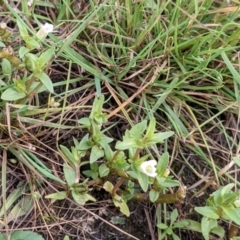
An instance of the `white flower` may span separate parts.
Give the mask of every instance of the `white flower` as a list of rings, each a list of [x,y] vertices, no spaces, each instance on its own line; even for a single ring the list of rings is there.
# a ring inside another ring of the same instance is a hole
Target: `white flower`
[[[36,35],[37,35],[38,38],[43,39],[48,35],[48,33],[54,32],[53,31],[53,25],[48,23],[45,23],[43,26],[42,24],[39,30]]]
[[[33,0],[28,0],[27,4],[30,8],[32,6],[33,2]]]
[[[157,161],[155,160],[151,160],[143,162],[140,166],[141,171],[147,175],[151,177],[156,177],[157,175],[156,169]]]

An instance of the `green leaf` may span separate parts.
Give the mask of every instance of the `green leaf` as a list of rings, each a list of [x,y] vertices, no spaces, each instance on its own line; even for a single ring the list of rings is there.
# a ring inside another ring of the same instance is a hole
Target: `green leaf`
[[[23,22],[17,19],[17,23],[19,30],[21,36],[25,42],[26,42],[29,37],[29,35],[27,29],[24,25]]]
[[[28,214],[33,207],[34,206],[34,202],[31,196],[30,195],[26,195],[22,197],[20,201],[16,203],[16,204],[11,210],[7,217],[8,223],[12,221],[17,219],[18,218],[27,214]]]
[[[240,157],[234,157],[232,158],[235,163],[239,168],[240,166]]]
[[[88,177],[91,177],[93,179],[97,179],[98,177],[98,172],[95,172],[91,170],[86,170],[82,172],[84,173],[83,174]]]
[[[152,138],[147,141],[149,143],[147,144],[153,145],[151,144],[161,143],[166,139],[172,136],[174,133],[173,131],[169,131],[167,132],[159,133],[155,133],[152,137]]]
[[[5,208],[2,205],[0,212],[0,216],[1,218],[4,214],[5,209],[6,211],[7,211],[20,196],[22,196],[23,191],[24,189],[23,182],[20,182],[17,187],[17,188],[12,191],[8,196],[6,200]]]
[[[203,236],[205,240],[209,240],[209,234],[212,228],[216,227],[217,225],[217,221],[215,220],[204,217],[203,217],[201,221],[201,229]]]
[[[76,173],[74,169],[70,166],[65,163],[64,162],[63,169],[65,178],[69,187],[70,187],[75,183],[76,177]]]
[[[22,59],[25,55],[26,54],[30,52],[31,51],[27,48],[23,46],[22,45],[19,49],[19,57]]]
[[[63,240],[70,240],[69,236],[66,235]]]
[[[168,152],[166,152],[162,154],[158,159],[157,170],[158,176],[163,176],[166,171],[167,168],[169,164],[169,156]]]
[[[149,183],[149,180],[147,175],[139,171],[136,172],[138,181],[141,187],[144,192],[147,192]]]
[[[115,194],[113,198],[114,205],[117,207],[119,207],[121,212],[128,217],[130,216],[130,212],[128,207],[126,203],[119,195]]]
[[[103,187],[105,190],[106,191],[112,195],[112,191],[114,187],[112,183],[108,181],[106,181],[103,186]]]
[[[157,223],[157,227],[160,229],[164,230],[168,228],[168,226],[167,225],[163,223],[159,223],[158,225]]]
[[[101,138],[100,142],[99,143],[102,148],[103,148],[105,157],[106,157],[107,161],[111,161],[113,157],[113,152],[110,146],[109,147],[109,142],[112,142],[113,139],[111,138],[106,137],[108,136],[103,135]]]
[[[74,190],[73,189],[72,194],[73,198],[76,202],[77,203],[80,205],[84,205],[87,201],[96,201],[96,199],[87,193],[85,192],[80,193]]]
[[[29,37],[26,41],[26,45],[29,50],[38,49],[40,48],[40,44],[32,37]]]
[[[174,223],[172,228],[178,228],[182,229],[188,226],[189,224],[190,223],[186,220],[182,220]],[[199,226],[200,228],[200,225]]]
[[[53,86],[52,82],[48,75],[44,72],[43,71],[41,72],[34,72],[34,76],[39,79],[42,83],[47,89],[50,93],[54,93]]]
[[[136,143],[135,139],[129,138],[131,139],[125,139],[122,141],[118,141],[116,144],[115,148],[121,150],[126,150],[133,147],[136,148],[138,148],[138,144]]]
[[[75,166],[76,162],[75,163],[75,159],[73,155],[68,148],[62,145],[60,145],[60,148],[67,161],[72,165]]]
[[[145,120],[135,125],[129,130],[131,137],[133,137],[135,139],[140,139],[138,138],[142,139],[143,138],[143,134],[147,127],[147,121]]]
[[[90,158],[90,162],[91,164],[95,162],[99,159],[104,156],[104,152],[102,148],[101,150],[97,145],[94,145],[91,150]]]
[[[177,209],[175,209],[171,212],[170,217],[170,225],[172,226],[177,219],[178,215],[178,213]]]
[[[103,163],[103,165],[102,163],[99,167],[99,174],[101,178],[107,176],[108,176],[108,175],[110,171],[110,170],[107,166],[107,165]]]
[[[213,207],[209,206],[204,206],[206,207],[196,207],[193,209],[202,215],[209,218],[215,219],[219,219],[219,215],[215,212],[217,212],[217,209]]]
[[[49,199],[62,200],[67,198],[67,191],[61,191],[59,192],[53,193],[46,196],[44,197],[47,199]]]
[[[223,211],[228,217],[228,218],[237,224],[240,225],[240,209],[237,209],[231,206],[229,207],[222,207],[224,206],[221,207]]]
[[[166,178],[162,177],[158,177],[157,175],[157,180],[160,186],[163,187],[167,188],[171,187],[175,187],[180,185],[179,181]]]
[[[227,185],[220,188],[218,190],[211,194],[211,197],[213,197],[215,203],[221,205],[224,203],[224,195],[229,193],[230,191],[234,186],[234,184],[232,183],[228,184]]]
[[[52,48],[50,48],[41,54],[37,60],[38,71],[39,70],[44,70],[45,65],[47,64],[49,60],[53,57],[55,51],[53,46]]]
[[[174,233],[172,234],[173,240],[180,240],[180,238]]]
[[[82,139],[77,147],[78,150],[84,150],[82,151],[90,149],[92,147],[89,143],[89,134],[86,134]]]
[[[2,74],[5,76],[10,76],[12,73],[12,66],[9,60],[8,60],[4,58],[4,60],[3,58],[1,64],[2,70]]]
[[[147,139],[151,139],[155,131],[156,125],[156,120],[155,118],[151,118],[146,132],[145,137]]]
[[[14,88],[9,88],[7,89],[2,93],[1,98],[2,100],[9,101],[13,101],[21,99],[25,97],[26,95],[26,93],[20,92],[19,92]]]
[[[90,118],[84,117],[86,118],[82,118],[79,120],[78,121],[79,124],[89,128],[91,125],[91,123]]]
[[[0,42],[0,46],[1,48],[5,48],[6,46],[1,40]]]
[[[157,191],[153,189],[151,189],[149,193],[149,198],[151,202],[155,202],[158,198],[160,194],[159,191]]]
[[[10,240],[23,240],[21,239],[28,240],[44,240],[44,239],[40,234],[30,231],[15,231],[11,236]]]

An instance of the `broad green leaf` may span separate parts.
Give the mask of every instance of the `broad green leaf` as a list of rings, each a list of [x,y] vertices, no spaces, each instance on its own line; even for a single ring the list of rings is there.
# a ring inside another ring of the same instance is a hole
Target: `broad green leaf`
[[[53,193],[46,196],[44,197],[47,199],[49,199],[62,200],[67,198],[67,191],[61,191],[59,192]]]
[[[240,209],[237,209],[231,206],[229,207],[222,207],[224,206],[221,207],[223,211],[228,217],[228,218],[237,224],[240,225]]]
[[[172,233],[172,236],[173,240],[180,240],[180,238],[174,233]]]
[[[31,196],[30,195],[26,195],[22,197],[20,201],[16,203],[16,204],[11,210],[7,217],[8,223],[12,221],[17,219],[19,217],[26,215],[31,210],[34,205],[34,202]]]
[[[1,98],[2,100],[9,101],[13,101],[21,99],[25,97],[26,95],[26,93],[20,92],[19,92],[14,88],[9,88],[7,89],[2,93]]]
[[[30,52],[31,51],[27,48],[23,46],[22,45],[19,49],[19,57],[22,59],[26,54]]]
[[[98,177],[98,172],[95,172],[91,170],[86,170],[82,172],[85,176],[90,177],[93,179],[97,179]]]
[[[29,50],[38,49],[40,48],[40,44],[32,37],[29,37],[26,41],[26,45]]]
[[[139,171],[136,172],[138,181],[141,187],[144,192],[147,192],[149,183],[149,180],[147,175]]]
[[[79,124],[89,128],[91,125],[91,123],[90,118],[84,117],[86,118],[82,118],[78,120],[78,122]]]
[[[180,220],[182,221],[175,222],[173,226],[171,227],[174,228],[178,228],[182,229],[188,226],[189,224],[190,223],[186,220]],[[200,228],[200,225],[199,226]]]
[[[212,228],[210,232],[218,236],[219,236],[220,239],[224,239],[224,236],[226,236],[224,228],[218,225],[219,226],[217,226],[213,228]]]
[[[21,93],[23,93],[21,92],[25,93],[27,92],[26,87],[26,83],[24,79],[17,78],[19,79],[14,80],[14,86],[17,91]]]
[[[44,239],[40,234],[30,231],[15,231],[11,236],[10,240],[34,240],[32,239],[37,240],[44,240]]]
[[[104,150],[99,148],[97,145],[94,145],[91,150],[90,158],[90,162],[91,164],[95,162],[99,159],[104,156]]]
[[[39,79],[42,83],[47,89],[50,93],[54,93],[53,86],[51,79],[49,77],[45,72],[41,71],[42,72],[34,72],[34,76]]]
[[[201,230],[205,240],[209,240],[209,234],[211,230],[212,229],[217,226],[217,220],[210,219],[206,217],[203,217],[201,221]]]
[[[198,222],[193,220],[187,219],[186,219],[182,221],[187,221],[188,224],[184,227],[182,228],[192,231],[201,232],[201,224]]]
[[[102,148],[103,148],[105,156],[108,161],[111,161],[113,157],[113,152],[109,145],[109,143],[113,141],[113,139],[108,137],[104,135],[103,134],[99,143]]]
[[[125,215],[128,217],[130,216],[130,212],[128,207],[126,203],[119,195],[115,194],[113,197],[113,201],[115,206],[120,208],[120,211]]]
[[[179,181],[166,178],[165,177],[163,182],[160,183],[162,184],[159,183],[161,186],[166,188],[179,186],[180,185]],[[157,176],[157,180],[162,179],[164,178],[162,178]]]
[[[0,46],[1,48],[5,48],[6,46],[1,40],[0,42]]]
[[[70,166],[65,163],[64,162],[63,169],[65,178],[69,187],[70,187],[75,183],[76,177],[76,173],[74,169]]]
[[[139,139],[143,138],[143,134],[145,131],[147,127],[147,121],[145,120],[135,125],[129,130],[131,137],[133,137],[135,139]]]
[[[112,191],[114,187],[112,183],[108,181],[106,181],[103,186],[103,187],[105,190],[106,191],[111,194],[112,194]]]
[[[74,189],[72,192],[73,199],[77,202],[76,203],[80,204],[78,205],[83,205],[88,201],[94,201],[95,203],[96,199],[89,194],[85,192],[80,193],[75,191]]]
[[[206,207],[196,207],[193,209],[202,215],[209,218],[215,219],[219,219],[219,215],[215,212],[217,212],[217,209],[213,207],[209,206],[204,206]]]
[[[54,53],[55,52],[54,47],[52,47],[50,48],[41,54],[37,60],[37,65],[39,70],[44,70],[45,65],[47,64],[49,60],[53,57]]]
[[[163,176],[166,171],[167,168],[169,164],[169,156],[168,152],[163,153],[158,159],[157,170],[157,172],[159,176]]]
[[[229,193],[229,191],[235,186],[233,185],[235,184],[231,183],[227,185],[218,189],[218,190],[212,193],[211,196],[212,197],[214,198],[214,202],[217,204],[222,205],[224,202],[224,195],[228,193]]]
[[[101,178],[107,176],[108,176],[108,175],[110,171],[110,170],[107,166],[107,165],[103,163],[103,165],[102,163],[99,167],[99,174]]]
[[[89,134],[86,134],[82,139],[77,147],[78,150],[84,150],[82,151],[90,149],[92,147],[89,143]]]
[[[8,60],[4,58],[4,60],[3,58],[1,64],[2,70],[2,74],[5,76],[10,76],[12,73],[12,66],[9,60]]]
[[[157,191],[153,189],[151,189],[149,193],[149,198],[151,202],[155,202],[158,198],[160,194],[159,191]]]
[[[115,148],[121,150],[126,150],[130,148],[134,148],[132,147],[137,148],[138,146],[138,145],[135,140],[136,139],[129,138],[131,139],[125,139],[122,141],[118,141],[116,144]]]
[[[157,227],[160,229],[164,230],[168,228],[168,226],[167,225],[163,223],[159,223],[158,225],[157,223]]]
[[[69,236],[66,235],[63,240],[70,240]]]

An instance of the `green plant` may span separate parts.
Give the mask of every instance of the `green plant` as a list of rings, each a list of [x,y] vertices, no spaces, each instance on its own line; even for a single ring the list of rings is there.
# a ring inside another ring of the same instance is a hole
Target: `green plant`
[[[202,207],[195,207],[195,211],[196,211],[202,215],[203,215],[201,222],[201,226],[202,232],[203,235],[205,240],[208,240],[210,231],[218,226],[218,221],[219,219],[223,219],[227,221],[232,221],[238,225],[240,225],[240,201],[239,199],[240,195],[240,191],[234,192],[230,190],[234,187],[234,183],[230,183],[220,188],[216,191],[211,194],[207,201],[206,206]],[[224,231],[223,229],[222,227],[222,231]]]
[[[88,192],[91,185],[103,183],[103,187],[112,197],[114,204],[119,207],[121,212],[128,216],[130,214],[126,202],[132,199],[138,201],[165,202],[174,202],[185,197],[185,190],[180,191],[176,194],[162,194],[161,191],[172,187],[178,186],[180,182],[173,180],[169,173],[168,167],[169,161],[169,156],[167,152],[163,154],[156,160],[147,160],[151,154],[141,155],[141,151],[159,143],[163,143],[163,141],[173,135],[173,132],[156,133],[156,122],[153,117],[147,126],[147,121],[143,121],[133,126],[130,130],[126,130],[122,141],[117,141],[115,145],[115,152],[110,145],[113,140],[106,135],[102,130],[103,125],[107,122],[107,116],[102,111],[104,101],[104,97],[100,96],[95,98],[90,116],[79,120],[82,127],[87,129],[88,133],[79,142],[73,138],[75,146],[71,148],[71,152],[66,146],[60,146],[61,152],[68,164],[64,164],[63,169],[66,181],[74,199],[80,204],[84,204],[87,200],[96,201]],[[63,199],[68,195],[66,190],[62,192],[54,193],[47,196],[46,198]],[[91,169],[83,171],[83,174],[93,180],[86,179],[82,181],[81,178],[80,167],[87,164]],[[88,151],[90,152],[88,160],[82,161]],[[120,187],[125,184],[125,188]],[[138,192],[143,190],[143,194]],[[118,180],[115,183],[116,176]]]
[[[7,29],[5,25],[2,24],[2,36],[0,32],[1,40],[5,42],[0,47],[0,59],[3,59],[1,64],[3,76],[7,82],[2,85],[4,85],[2,94],[1,95],[1,99],[7,101],[13,101],[20,100],[23,102],[32,98],[36,94],[42,91],[46,90],[51,93],[53,93],[53,85],[51,80],[45,72],[46,68],[50,61],[53,57],[55,51],[54,47],[49,47],[46,51],[40,52],[40,41],[44,40],[48,33],[52,32],[53,28],[52,24],[46,24],[40,27],[40,29],[34,36],[30,36],[27,29],[23,23],[22,20],[18,20],[17,23],[22,41],[24,42],[25,46],[18,47],[18,53],[15,52],[9,42],[13,41],[10,37],[11,31]],[[37,52],[31,53],[32,51],[37,49]],[[6,33],[8,36],[6,39]],[[13,76],[20,75],[17,77]]]

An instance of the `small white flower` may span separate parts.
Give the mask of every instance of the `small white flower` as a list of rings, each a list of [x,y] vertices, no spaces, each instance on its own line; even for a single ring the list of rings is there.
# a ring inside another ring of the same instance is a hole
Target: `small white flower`
[[[157,161],[155,160],[151,160],[143,162],[140,166],[141,171],[147,175],[151,177],[156,177],[157,175],[156,169]]]
[[[53,32],[53,25],[48,23],[45,23],[43,26],[42,24],[39,30],[36,35],[37,35],[38,38],[43,39],[50,33]]]
[[[30,8],[32,6],[33,2],[33,0],[28,0],[27,4]]]

